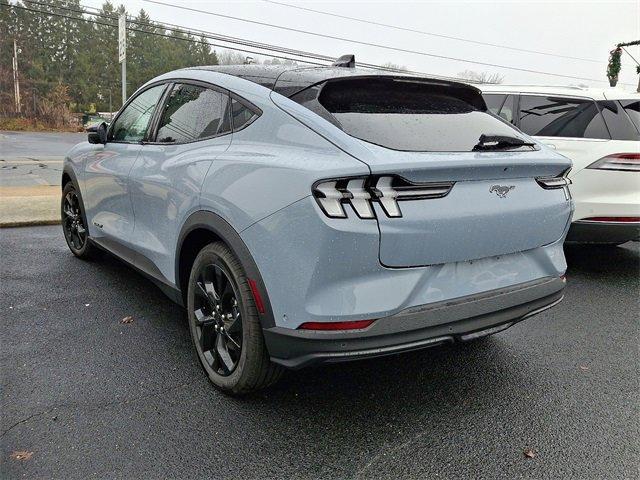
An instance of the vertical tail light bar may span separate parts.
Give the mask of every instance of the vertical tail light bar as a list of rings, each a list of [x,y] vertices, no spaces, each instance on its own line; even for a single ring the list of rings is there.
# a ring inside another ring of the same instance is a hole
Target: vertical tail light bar
[[[570,170],[569,168],[560,175],[553,177],[536,177],[536,181],[542,188],[550,190],[555,189],[562,189],[565,195],[565,200],[570,200],[571,198],[569,186],[572,182],[568,177]]]
[[[313,194],[319,206],[328,217],[335,218],[346,218],[345,205],[350,204],[360,219],[375,219],[375,212],[373,206],[374,201],[379,203],[386,216],[393,218],[403,217],[398,202],[405,200],[412,200],[444,197],[449,193],[455,182],[435,182],[414,184],[399,176],[380,176],[378,177],[360,177],[325,180],[317,182],[312,188]]]

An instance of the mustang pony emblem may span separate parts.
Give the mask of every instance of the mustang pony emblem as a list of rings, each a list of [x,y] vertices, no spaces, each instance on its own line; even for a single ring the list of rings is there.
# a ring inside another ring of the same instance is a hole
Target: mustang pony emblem
[[[495,185],[491,186],[489,191],[490,193],[494,192],[501,198],[505,198],[509,192],[510,191],[514,189],[515,189],[515,185],[506,186],[498,185]]]

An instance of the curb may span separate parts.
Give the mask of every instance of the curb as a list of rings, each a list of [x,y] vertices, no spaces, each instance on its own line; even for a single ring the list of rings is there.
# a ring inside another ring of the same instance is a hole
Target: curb
[[[34,220],[14,221],[4,222],[0,222],[0,229],[7,228],[23,227],[34,226],[57,225],[61,223],[59,219],[39,220]]]

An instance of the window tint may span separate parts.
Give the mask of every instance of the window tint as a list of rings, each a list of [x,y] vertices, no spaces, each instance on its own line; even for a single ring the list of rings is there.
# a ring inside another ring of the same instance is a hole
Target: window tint
[[[205,87],[185,84],[176,84],[172,89],[164,105],[157,135],[157,142],[176,143],[182,143],[215,136],[230,132],[230,119],[228,109],[229,99],[228,95]]]
[[[110,134],[110,140],[118,142],[136,143],[143,140],[150,120],[159,99],[166,85],[159,85],[146,90],[138,95],[123,111],[116,120]]]
[[[258,117],[258,114],[251,109],[240,102],[232,98],[232,117],[233,127],[234,131],[240,130],[245,126],[252,122],[254,119]]]
[[[478,142],[481,135],[498,135],[523,138],[518,131],[471,103],[478,99],[472,91],[457,89],[449,86],[407,81],[356,79],[328,82],[321,91],[318,101],[331,114],[346,133],[357,138],[392,149],[408,151],[471,151]]]
[[[621,100],[620,103],[631,120],[640,132],[640,100]]]
[[[599,101],[598,104],[600,108],[606,124],[608,128],[612,139],[617,140],[639,140],[640,136],[634,125],[620,103],[613,101]]]
[[[515,101],[515,95],[509,95],[501,108],[499,112],[499,116],[505,120],[510,123],[514,123]]]
[[[483,97],[487,106],[488,110],[495,114],[495,115],[499,115],[500,110],[502,107],[506,99],[506,94],[483,94]]]
[[[520,129],[529,135],[559,137],[609,139],[610,137],[599,111],[594,101],[585,99],[557,97],[550,97],[522,95],[520,101]]]

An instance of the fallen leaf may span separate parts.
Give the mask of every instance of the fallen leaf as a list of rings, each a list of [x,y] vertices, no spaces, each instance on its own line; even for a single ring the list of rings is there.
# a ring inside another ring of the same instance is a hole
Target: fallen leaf
[[[589,369],[589,367],[585,365],[580,365],[579,368],[584,371],[588,371]]]
[[[11,457],[12,459],[21,461],[28,460],[32,457],[33,453],[34,452],[24,451],[15,451],[11,453]]]
[[[530,448],[525,448],[523,452],[526,457],[529,458],[535,458],[537,454],[537,453],[534,449]]]
[[[128,324],[132,323],[134,319],[133,318],[132,316],[126,316],[119,322],[123,324]]]

